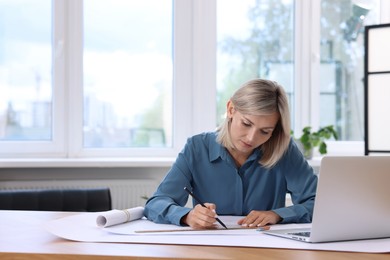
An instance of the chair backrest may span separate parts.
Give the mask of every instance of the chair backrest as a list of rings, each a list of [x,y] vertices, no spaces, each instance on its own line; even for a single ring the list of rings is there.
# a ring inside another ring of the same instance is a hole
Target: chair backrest
[[[28,210],[51,211],[65,211],[88,212],[94,212],[112,210],[111,194],[109,188],[95,188],[91,189],[49,189],[27,190],[0,190],[0,209],[5,210]]]

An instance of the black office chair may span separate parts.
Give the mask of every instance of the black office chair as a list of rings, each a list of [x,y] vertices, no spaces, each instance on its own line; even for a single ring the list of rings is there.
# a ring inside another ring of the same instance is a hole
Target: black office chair
[[[90,189],[50,189],[28,190],[0,190],[0,209],[5,210],[28,210],[51,211],[64,211],[87,212],[94,212],[111,210],[112,208],[111,194],[109,188],[94,188]]]

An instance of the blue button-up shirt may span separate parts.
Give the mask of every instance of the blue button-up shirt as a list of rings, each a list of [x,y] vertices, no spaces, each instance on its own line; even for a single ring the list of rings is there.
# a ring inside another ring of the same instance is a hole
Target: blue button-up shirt
[[[146,217],[154,222],[181,225],[180,219],[192,209],[185,207],[188,199],[188,194],[183,187],[188,187],[202,202],[215,203],[217,215],[233,215],[244,216],[254,209],[262,211],[273,210],[283,219],[281,223],[303,222],[311,222],[317,184],[317,176],[302,155],[294,141],[290,142],[288,150],[276,165],[270,169],[262,166],[258,162],[262,154],[260,149],[256,149],[241,167],[237,168],[226,148],[216,142],[216,132],[198,134],[188,139],[184,148],[179,154],[175,162],[151,198],[147,201],[144,212]],[[291,194],[293,205],[286,208],[285,202],[287,193]],[[198,202],[193,201],[193,206]]]

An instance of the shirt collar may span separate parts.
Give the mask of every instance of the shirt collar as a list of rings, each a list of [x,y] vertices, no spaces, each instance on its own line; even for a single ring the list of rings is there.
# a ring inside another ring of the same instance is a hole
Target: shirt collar
[[[217,132],[214,139],[210,140],[209,149],[209,158],[210,162],[212,162],[216,160],[220,157],[225,160],[227,151],[226,150],[221,144],[217,142],[216,137],[217,139]]]

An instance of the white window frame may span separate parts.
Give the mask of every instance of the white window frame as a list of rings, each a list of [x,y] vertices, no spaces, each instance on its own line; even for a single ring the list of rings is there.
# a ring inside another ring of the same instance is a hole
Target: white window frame
[[[189,136],[205,131],[214,131],[216,123],[215,109],[216,105],[216,0],[174,0],[174,54],[173,123],[174,139],[172,148],[86,149],[82,147],[82,112],[83,103],[82,90],[82,41],[83,3],[79,0],[52,0],[54,16],[53,55],[54,86],[53,91],[53,142],[18,142],[12,141],[0,143],[0,158],[62,158],[69,159],[82,158],[123,157],[141,160],[147,158],[176,157]],[[295,0],[295,7],[295,107],[295,132],[310,124],[315,128],[319,125],[319,89],[312,86],[319,86],[319,34],[320,0]],[[328,142],[328,154],[364,154],[364,142],[338,142]],[[390,23],[390,1],[381,0],[381,23]]]
[[[302,67],[297,67],[295,75],[296,81],[295,88],[297,96],[296,104],[302,103],[299,113],[297,110],[295,121],[296,122],[294,132],[298,133],[305,126],[310,125],[315,129],[319,128],[320,108],[319,109],[320,101],[320,79],[319,75],[320,69],[320,48],[318,43],[320,42],[320,22],[318,18],[320,17],[321,0],[314,0],[310,1],[300,0],[296,0],[296,38],[295,43],[298,49],[296,49],[296,63]],[[364,140],[360,141],[327,141],[328,149],[327,155],[364,155]],[[380,23],[390,23],[390,2],[385,0],[380,0]],[[320,156],[318,151],[314,151],[314,156]],[[306,86],[305,82],[309,82],[310,86]],[[303,54],[299,48],[308,54]]]
[[[65,145],[66,131],[63,126],[64,122],[59,122],[56,118],[65,118],[66,113],[65,108],[65,101],[62,97],[66,97],[65,83],[66,79],[65,74],[65,62],[66,58],[65,53],[65,35],[66,33],[64,28],[66,12],[66,0],[52,1],[52,11],[57,15],[53,15],[53,27],[57,28],[53,32],[53,40],[52,47],[53,65],[52,112],[52,140],[48,141],[1,141],[0,146],[0,158],[31,157],[64,157],[66,153]]]
[[[78,24],[82,24],[82,1],[72,0],[70,4],[70,14],[75,17],[69,18],[68,33],[74,41],[70,42],[69,51],[72,55],[68,64],[69,77],[72,81],[69,86],[70,93],[69,98],[72,102],[69,118],[69,145],[68,149],[70,158],[91,157],[130,157],[134,158],[157,157],[175,157],[182,148],[187,138],[196,133],[213,129],[215,125],[215,114],[210,112],[210,108],[216,108],[215,94],[215,69],[216,59],[213,54],[216,50],[216,44],[215,26],[209,26],[215,24],[215,1],[203,0],[199,1],[183,0],[174,2],[174,34],[173,41],[174,48],[173,109],[173,148],[86,148],[82,147],[82,113],[76,111],[82,111],[83,104],[82,89],[82,43],[82,33]]]

